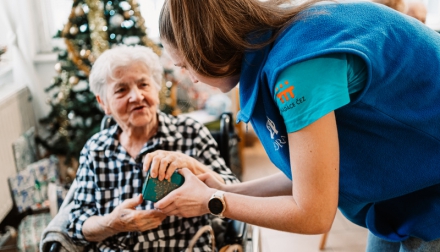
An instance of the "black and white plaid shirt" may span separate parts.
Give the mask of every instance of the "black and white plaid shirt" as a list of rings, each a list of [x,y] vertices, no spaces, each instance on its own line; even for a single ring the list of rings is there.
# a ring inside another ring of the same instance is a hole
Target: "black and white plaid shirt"
[[[82,231],[84,222],[91,216],[97,215],[102,216],[110,213],[125,200],[141,194],[145,174],[142,170],[142,160],[145,155],[156,150],[164,150],[181,152],[195,158],[208,167],[221,175],[228,185],[239,181],[226,166],[217,149],[217,144],[206,127],[192,119],[182,116],[174,117],[158,111],[159,126],[157,134],[146,143],[137,157],[133,158],[126,152],[119,142],[117,136],[122,130],[115,125],[94,135],[85,145],[80,156],[80,165],[77,172],[78,187],[74,196],[74,206],[70,214],[69,234],[76,243],[95,247],[91,250],[108,251],[182,251],[186,249],[190,240],[200,228],[209,223],[209,215],[191,218],[182,218],[174,216],[167,217],[158,228],[142,232],[127,232],[117,234],[98,243],[90,243],[85,240]],[[211,251],[211,236],[205,232],[194,247],[194,251]],[[136,209],[153,209],[153,202],[145,201]]]

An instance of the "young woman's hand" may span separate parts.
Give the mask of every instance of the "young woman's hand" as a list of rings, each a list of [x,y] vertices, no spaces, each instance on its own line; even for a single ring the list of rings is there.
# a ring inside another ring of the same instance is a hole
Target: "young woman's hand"
[[[179,173],[185,177],[185,181],[183,185],[169,194],[159,201],[154,204],[155,207],[168,216],[174,215],[182,217],[191,217],[203,215],[209,213],[208,202],[211,196],[217,189],[210,188],[189,170],[185,168],[179,169]],[[210,178],[208,180],[214,180],[216,179]]]
[[[205,173],[203,174],[197,175],[197,178],[206,184],[208,187],[213,188],[224,191],[225,184],[220,182],[216,177],[209,173]]]

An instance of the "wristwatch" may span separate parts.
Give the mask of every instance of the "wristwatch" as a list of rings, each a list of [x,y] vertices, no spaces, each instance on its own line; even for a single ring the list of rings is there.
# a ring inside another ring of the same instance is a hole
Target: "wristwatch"
[[[211,214],[217,216],[221,218],[224,218],[223,214],[226,208],[226,203],[224,199],[224,191],[218,190],[212,195],[208,203],[208,207]]]

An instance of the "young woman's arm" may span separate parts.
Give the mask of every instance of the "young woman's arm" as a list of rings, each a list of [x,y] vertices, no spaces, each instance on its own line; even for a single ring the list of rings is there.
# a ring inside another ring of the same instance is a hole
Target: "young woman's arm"
[[[227,205],[225,216],[262,226],[280,230],[302,233],[320,233],[328,231],[331,227],[337,209],[338,197],[339,173],[339,149],[335,119],[333,111],[309,126],[297,132],[289,134],[290,159],[292,170],[292,196],[286,196],[267,198],[251,198],[227,193],[225,197]],[[280,181],[274,180],[260,186],[272,185],[276,186]]]
[[[240,184],[236,184],[225,186],[220,186],[212,185],[206,180],[207,185],[213,188],[217,188],[224,191],[250,196],[261,197],[267,197],[285,195],[292,195],[292,181],[281,172],[274,173],[276,174],[249,181],[243,182]],[[252,167],[247,168],[252,170]]]
[[[327,232],[331,227],[336,212],[338,201],[339,167],[339,150],[336,123],[334,113],[331,112],[310,125],[294,133],[289,133],[289,144],[292,169],[292,181],[287,184],[288,178],[282,179],[278,174],[258,181],[250,182],[235,185],[216,187],[227,191],[224,196],[226,203],[226,209],[223,215],[229,218],[264,227],[285,231],[306,234],[315,234]],[[187,217],[209,213],[207,205],[210,197],[217,189],[207,188],[205,184],[185,170],[182,171],[187,182],[182,186],[154,205],[167,214]],[[264,191],[269,192],[265,196]],[[274,196],[276,192],[280,196]],[[257,195],[258,197],[246,195]]]

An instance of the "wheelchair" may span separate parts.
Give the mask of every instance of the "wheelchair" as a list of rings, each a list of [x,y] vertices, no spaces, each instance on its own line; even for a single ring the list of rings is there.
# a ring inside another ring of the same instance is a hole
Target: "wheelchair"
[[[211,225],[215,238],[216,249],[220,252],[259,252],[259,232],[258,227],[254,227],[241,221],[233,220],[225,218],[223,219],[213,216]],[[219,130],[214,130],[210,129],[211,133],[218,144],[220,153],[227,166],[231,168],[231,150],[237,147],[238,138],[235,133],[234,127],[232,123],[232,113],[224,113],[220,116],[219,123]],[[51,222],[48,227],[52,227],[55,225],[61,226],[66,224],[67,216],[69,212],[69,204],[72,200],[76,186],[76,181],[74,181],[71,186],[61,206],[57,215]],[[61,251],[62,246],[56,236],[48,242],[41,244],[42,252],[56,252]],[[109,116],[105,115],[101,122],[101,130],[109,127],[115,123],[113,119]],[[65,239],[70,239],[66,233],[60,234]],[[78,251],[76,249],[71,251]],[[42,243],[44,238],[42,237]]]

